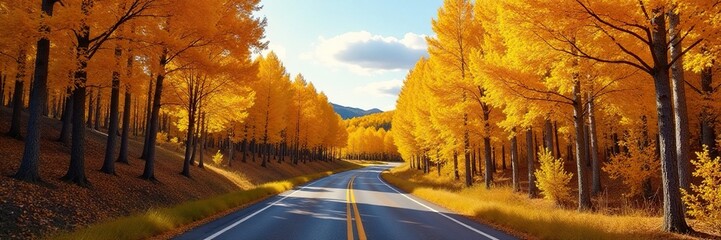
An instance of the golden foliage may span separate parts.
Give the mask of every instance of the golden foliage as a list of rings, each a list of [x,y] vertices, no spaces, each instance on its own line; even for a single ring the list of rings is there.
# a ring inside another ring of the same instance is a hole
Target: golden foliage
[[[649,138],[643,134],[641,130],[635,130],[629,132],[624,141],[619,141],[619,145],[626,148],[628,150],[610,158],[612,159],[601,168],[613,179],[621,178],[623,182],[628,188],[627,197],[639,196],[642,192],[643,184],[652,178],[660,175],[660,163],[656,154],[655,141],[646,139]]]
[[[708,147],[704,146],[703,152],[696,152],[697,159],[691,161],[696,168],[692,175],[703,180],[697,185],[692,183],[691,187],[692,192],[688,193],[685,189],[681,189],[682,193],[682,197],[687,207],[687,214],[695,218],[701,222],[708,225],[714,229],[721,229],[721,187],[721,158],[717,156],[714,160],[710,158]]]
[[[537,185],[539,189],[543,194],[546,199],[552,200],[559,204],[563,202],[571,199],[571,190],[568,185],[573,175],[572,173],[567,172],[564,168],[563,159],[554,157],[549,149],[544,149],[538,153],[540,165],[540,168],[535,171],[535,175],[537,180]]]
[[[214,155],[212,159],[212,160],[217,166],[221,166],[221,165],[223,161],[223,157],[224,157],[220,150],[218,150]]]

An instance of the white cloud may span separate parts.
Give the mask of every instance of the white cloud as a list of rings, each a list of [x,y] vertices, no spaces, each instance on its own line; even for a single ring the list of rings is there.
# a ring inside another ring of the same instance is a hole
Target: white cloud
[[[404,81],[395,79],[393,80],[376,82],[372,82],[363,86],[355,88],[355,91],[360,93],[367,94],[371,94],[377,96],[397,96],[399,95],[403,82]]]
[[[357,32],[349,32],[329,38],[319,37],[318,42],[312,52],[300,55],[302,59],[312,59],[331,67],[337,67],[346,68],[355,73],[366,75],[383,71],[406,70],[412,68],[418,59],[423,56],[427,56],[425,36],[413,33],[406,33],[402,39],[391,36],[374,35],[366,31],[361,31]]]

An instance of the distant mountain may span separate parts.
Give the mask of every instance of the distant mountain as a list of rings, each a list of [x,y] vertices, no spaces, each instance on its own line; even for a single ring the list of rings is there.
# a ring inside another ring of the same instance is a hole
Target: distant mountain
[[[357,108],[350,107],[338,105],[333,103],[331,103],[332,106],[335,112],[339,114],[342,118],[343,119],[347,119],[368,115],[370,114],[384,112],[380,110],[379,109],[375,108],[369,110],[365,110]]]

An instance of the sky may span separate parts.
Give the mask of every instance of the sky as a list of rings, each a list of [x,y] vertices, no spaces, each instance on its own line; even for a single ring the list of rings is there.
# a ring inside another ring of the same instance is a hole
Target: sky
[[[432,36],[431,21],[442,4],[440,0],[261,0],[262,9],[255,15],[267,18],[266,39],[269,43],[269,49],[264,52],[273,51],[278,55],[293,79],[299,72],[320,91],[324,92],[332,103],[365,109],[378,108],[385,111],[393,110],[403,81],[409,69],[423,56],[427,56],[425,36]]]

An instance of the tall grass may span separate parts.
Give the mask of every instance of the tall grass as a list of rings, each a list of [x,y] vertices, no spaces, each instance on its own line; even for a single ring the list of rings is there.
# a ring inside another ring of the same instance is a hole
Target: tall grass
[[[152,237],[191,223],[214,215],[218,213],[287,191],[298,185],[336,173],[361,167],[362,166],[348,164],[344,169],[329,171],[287,179],[282,181],[269,182],[251,189],[238,191],[220,195],[206,199],[191,201],[165,208],[151,209],[145,212],[115,219],[105,222],[91,225],[86,228],[50,237],[52,239],[86,239],[90,240],[109,239],[142,239]]]
[[[382,174],[383,178],[390,183],[414,195],[485,223],[489,223],[527,238],[531,237],[542,239],[643,239],[676,238],[681,236],[665,234],[661,231],[661,218],[656,217],[633,215],[605,215],[601,213],[585,212],[579,212],[573,209],[564,209],[559,207],[551,201],[542,199],[530,199],[524,194],[513,193],[511,187],[499,187],[491,190],[487,190],[481,186],[459,189],[451,183],[447,183],[448,187],[444,187],[436,181],[430,180],[425,176],[406,167],[401,167]]]

